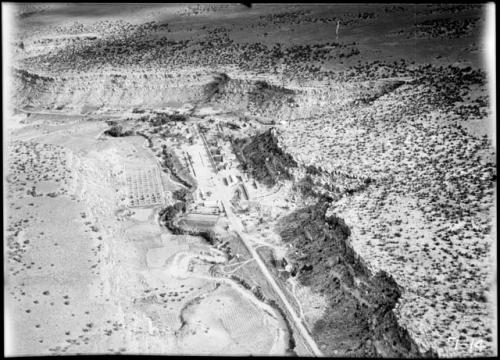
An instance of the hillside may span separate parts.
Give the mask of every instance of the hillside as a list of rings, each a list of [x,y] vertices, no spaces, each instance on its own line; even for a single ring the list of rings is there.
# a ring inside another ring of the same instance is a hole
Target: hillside
[[[384,272],[371,274],[364,263],[353,250],[349,242],[350,229],[343,221],[335,216],[325,216],[329,203],[322,198],[317,204],[294,212],[280,220],[277,230],[284,241],[293,246],[288,256],[298,271],[297,278],[303,285],[310,286],[313,291],[325,295],[329,300],[329,307],[324,318],[315,323],[313,331],[320,345],[325,345],[328,353],[338,353],[355,357],[414,357],[421,356],[417,347],[405,330],[399,326],[393,310],[401,294],[398,286],[391,276]]]
[[[249,172],[254,178],[268,186],[274,186],[280,180],[289,180],[294,178],[289,169],[298,165],[293,158],[282,150],[278,145],[278,141],[272,128],[262,133],[246,139],[234,139],[233,145],[235,153],[242,165],[244,170]]]

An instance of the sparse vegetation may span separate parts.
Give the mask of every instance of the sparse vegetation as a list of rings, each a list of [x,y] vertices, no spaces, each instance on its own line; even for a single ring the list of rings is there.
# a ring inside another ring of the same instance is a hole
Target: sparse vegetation
[[[496,153],[484,125],[490,115],[487,76],[478,56],[483,51],[478,36],[484,21],[484,7],[460,4],[323,6],[305,5],[243,7],[239,4],[205,4],[176,6],[123,4],[118,14],[111,4],[18,5],[13,46],[13,100],[15,125],[6,141],[9,154],[6,199],[9,212],[6,227],[8,296],[26,336],[42,353],[57,354],[93,351],[103,343],[95,342],[104,333],[106,346],[98,349],[108,353],[142,351],[146,334],[148,351],[174,351],[169,344],[189,348],[192,337],[204,335],[207,352],[215,345],[213,327],[223,325],[228,333],[226,350],[242,339],[250,352],[259,347],[308,354],[298,324],[304,323],[325,356],[468,356],[467,349],[450,347],[449,339],[485,341],[481,356],[492,354],[489,259],[494,233],[491,214],[496,186]],[[295,321],[253,257],[251,245],[272,268],[272,274],[301,321]],[[278,326],[291,335],[281,343],[262,328],[261,315],[275,334]],[[239,293],[221,296],[221,288],[240,285]],[[271,305],[284,318],[266,317]],[[238,315],[250,302],[258,308]],[[123,324],[110,317],[119,312]],[[228,306],[227,296],[238,301]]]

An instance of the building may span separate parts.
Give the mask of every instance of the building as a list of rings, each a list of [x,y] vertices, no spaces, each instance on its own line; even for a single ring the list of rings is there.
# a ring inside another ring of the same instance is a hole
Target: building
[[[224,160],[223,155],[218,154],[214,154],[213,157],[214,161],[222,163]]]

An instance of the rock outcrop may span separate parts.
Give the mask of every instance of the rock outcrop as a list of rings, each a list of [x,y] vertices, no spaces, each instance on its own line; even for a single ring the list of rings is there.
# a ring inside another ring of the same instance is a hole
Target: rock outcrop
[[[293,176],[288,168],[297,167],[297,164],[293,157],[282,150],[278,144],[278,140],[272,128],[262,133],[247,139],[235,139],[233,144],[236,155],[247,171],[257,180],[269,186],[274,186],[278,180],[292,180]]]
[[[327,200],[321,198],[317,204],[294,212],[282,219],[278,226],[278,230],[283,240],[293,246],[289,254],[289,258],[296,270],[298,279],[300,283],[325,296],[329,299],[330,308],[326,311],[324,317],[316,322],[312,331],[314,337],[326,355],[337,355],[371,357],[409,357],[432,356],[436,354],[421,354],[418,348],[405,329],[399,325],[393,310],[401,294],[401,290],[391,276],[383,271],[373,275],[349,245],[350,230],[341,218],[325,215],[329,204]]]

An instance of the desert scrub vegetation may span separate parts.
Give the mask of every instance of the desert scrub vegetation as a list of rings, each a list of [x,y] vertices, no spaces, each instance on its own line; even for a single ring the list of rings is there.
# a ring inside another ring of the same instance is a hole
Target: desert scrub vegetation
[[[27,195],[35,197],[46,196],[54,197],[60,195],[68,194],[70,181],[73,177],[72,172],[69,167],[68,152],[63,147],[50,144],[45,144],[28,141],[16,141],[12,145],[12,150],[8,156],[9,170],[7,181],[7,187],[10,192],[7,197],[18,196],[22,198]]]
[[[495,154],[491,140],[484,131],[477,131],[489,116],[485,73],[472,67],[417,65],[397,60],[393,63],[373,62],[354,66],[329,89],[317,89],[313,102],[296,96],[297,119],[290,121],[291,126],[283,127],[281,144],[305,169],[308,176],[297,182],[296,187],[311,196],[311,190],[325,192],[335,199],[331,209],[346,219],[353,231],[352,242],[356,250],[375,269],[382,269],[390,273],[405,290],[399,315],[412,333],[419,333],[419,323],[426,322],[429,329],[425,335],[421,332],[416,337],[425,338],[428,345],[444,354],[450,349],[438,346],[450,333],[458,338],[460,326],[468,331],[467,340],[474,336],[488,339],[489,304],[479,301],[489,289],[489,260],[491,248],[491,211],[497,176]],[[385,88],[387,76],[406,77],[404,82]],[[351,81],[358,82],[355,88],[348,87]],[[467,287],[473,295],[462,293]],[[313,167],[323,169],[320,175]],[[442,316],[434,315],[438,308]],[[456,319],[448,316],[457,312]]]

